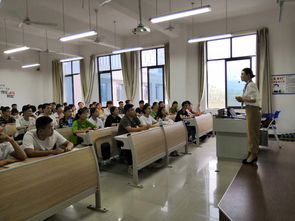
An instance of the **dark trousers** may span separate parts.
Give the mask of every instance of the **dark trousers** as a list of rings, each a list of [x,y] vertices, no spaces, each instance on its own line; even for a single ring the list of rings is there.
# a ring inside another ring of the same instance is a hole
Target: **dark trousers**
[[[187,126],[188,136],[189,139],[190,135],[194,141],[196,139],[195,135],[196,137],[196,128],[193,126]]]
[[[129,150],[121,149],[122,146],[123,148],[124,144],[124,143],[120,141],[117,141],[117,145],[120,149],[121,151],[120,157],[121,156],[122,156],[126,157],[128,164],[128,165],[132,165],[133,161],[132,163],[132,155],[131,150]]]

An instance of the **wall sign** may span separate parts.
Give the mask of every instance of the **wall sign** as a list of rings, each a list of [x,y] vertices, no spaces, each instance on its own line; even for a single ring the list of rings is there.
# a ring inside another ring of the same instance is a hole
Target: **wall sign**
[[[5,98],[14,98],[16,94],[16,92],[12,90],[10,89],[12,88],[7,87],[5,84],[1,83],[0,84],[0,97]]]
[[[281,94],[295,94],[295,74],[284,74],[280,75],[273,75],[272,78],[272,94],[276,95]]]

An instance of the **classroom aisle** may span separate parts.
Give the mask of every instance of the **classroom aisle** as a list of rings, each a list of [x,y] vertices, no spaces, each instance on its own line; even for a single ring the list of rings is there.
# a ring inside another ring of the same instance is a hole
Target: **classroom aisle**
[[[94,202],[93,196],[87,198],[61,211],[57,214],[47,219],[49,221],[92,221],[96,220],[115,221],[136,221],[140,220],[165,221],[214,221],[218,220],[219,214],[217,205],[231,181],[241,166],[240,162],[226,161],[221,161],[217,163],[216,157],[215,138],[209,138],[199,147],[190,146],[189,149],[192,155],[186,155],[175,158],[171,161],[172,168],[146,168],[140,174],[140,182],[144,185],[143,189],[132,188],[126,184],[132,179],[127,175],[126,166],[118,163],[112,166],[108,167],[106,171],[101,172],[103,206],[110,211],[104,214],[88,210],[86,206]],[[220,172],[215,172],[217,168]]]

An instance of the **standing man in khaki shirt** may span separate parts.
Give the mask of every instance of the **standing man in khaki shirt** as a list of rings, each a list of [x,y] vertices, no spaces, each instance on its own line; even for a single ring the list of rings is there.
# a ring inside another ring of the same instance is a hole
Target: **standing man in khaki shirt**
[[[258,89],[256,84],[252,80],[255,76],[250,68],[244,68],[241,73],[241,80],[246,82],[243,92],[243,96],[236,96],[236,100],[245,104],[246,114],[247,125],[248,147],[248,157],[242,161],[246,164],[252,164],[258,161],[257,155],[259,148],[259,133],[261,121],[261,117],[260,108],[261,106],[260,101],[260,97]]]

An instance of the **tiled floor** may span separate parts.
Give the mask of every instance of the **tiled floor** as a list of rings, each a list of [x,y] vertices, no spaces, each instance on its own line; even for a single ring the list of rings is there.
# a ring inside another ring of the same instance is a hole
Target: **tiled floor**
[[[190,146],[189,149],[192,155],[184,155],[173,159],[171,163],[172,168],[159,168],[161,169],[148,168],[144,169],[139,175],[141,184],[145,185],[143,189],[139,189],[128,186],[127,183],[132,179],[127,174],[126,166],[121,164],[117,163],[101,173],[102,203],[109,211],[104,214],[88,210],[86,206],[94,202],[94,196],[89,197],[61,211],[57,214],[48,219],[48,221],[71,221],[75,220],[88,221],[100,220],[113,221],[136,221],[140,220],[159,221],[216,221],[219,215],[217,205],[226,189],[242,164],[238,162],[228,161],[223,161],[217,162],[216,157],[215,138],[209,138],[199,147]]]

